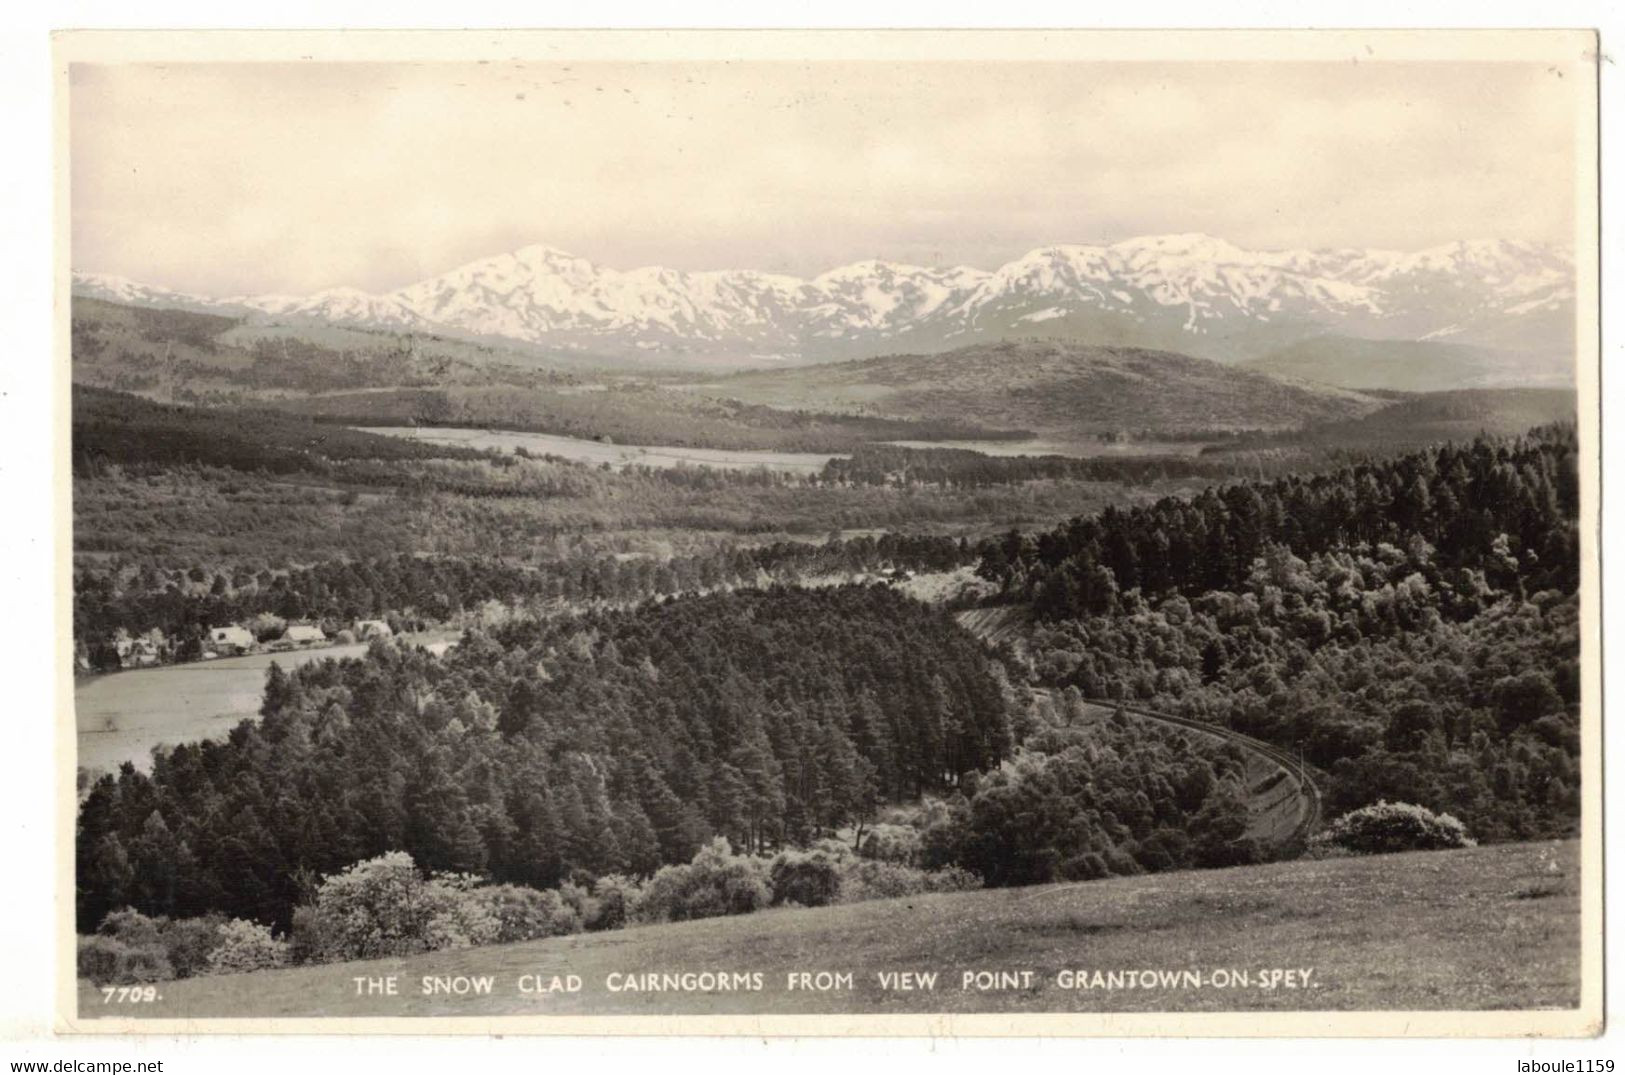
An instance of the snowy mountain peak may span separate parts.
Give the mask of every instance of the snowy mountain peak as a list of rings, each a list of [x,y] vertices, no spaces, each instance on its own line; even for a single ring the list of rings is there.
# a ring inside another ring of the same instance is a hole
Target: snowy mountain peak
[[[536,243],[380,295],[340,286],[306,296],[199,298],[109,275],[75,273],[75,293],[128,304],[210,310],[257,318],[500,338],[547,347],[644,356],[797,356],[809,359],[856,357],[883,352],[940,350],[982,338],[1040,334],[1090,341],[1130,342],[1224,359],[1243,358],[1316,334],[1480,342],[1539,341],[1564,326],[1573,301],[1572,263],[1560,250],[1523,241],[1476,238],[1411,252],[1351,249],[1248,250],[1210,234],[1184,233],[1135,237],[1107,245],[1055,244],[1037,248],[991,271],[961,266],[933,268],[871,258],[837,267],[810,279],[748,270],[685,271],[653,266],[617,271],[556,247]]]

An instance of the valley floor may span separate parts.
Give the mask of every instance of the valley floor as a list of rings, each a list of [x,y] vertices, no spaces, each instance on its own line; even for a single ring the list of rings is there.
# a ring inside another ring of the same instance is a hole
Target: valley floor
[[[159,983],[156,1002],[104,1003],[102,990],[80,983],[81,1017],[136,1016],[170,1019],[273,1017],[1051,1012],[1318,1010],[1469,1010],[1573,1008],[1580,1002],[1580,872],[1578,843],[1539,842],[1440,852],[1334,859],[907,898],[814,909],[793,909],[393,959]],[[625,989],[629,976],[709,972],[760,978],[760,989],[665,991]],[[789,977],[799,972],[849,974],[852,987],[826,991],[790,990]],[[935,989],[884,989],[880,975],[935,971]],[[358,977],[397,980],[397,995],[358,995]],[[539,993],[529,989],[574,975],[580,991]],[[966,972],[990,972],[984,983],[1009,988],[963,988]],[[466,993],[425,994],[438,977],[455,990],[460,976]]]

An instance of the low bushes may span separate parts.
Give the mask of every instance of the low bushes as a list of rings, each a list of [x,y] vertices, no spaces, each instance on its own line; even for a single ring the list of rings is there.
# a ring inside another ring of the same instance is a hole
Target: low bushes
[[[984,884],[978,875],[954,866],[931,870],[895,863],[852,857],[841,864],[841,885],[839,902],[849,903],[937,892],[967,891],[981,888]]]
[[[115,938],[98,934],[78,939],[77,964],[78,976],[99,985],[148,983],[175,978],[174,969],[160,948],[131,946]]]
[[[161,916],[151,917],[127,908],[108,913],[94,935],[79,938],[77,955],[78,975],[99,985],[144,983],[232,970],[249,970],[283,965],[289,956],[286,942],[275,939],[266,927],[240,920],[229,922],[220,914],[173,920]]]
[[[1470,847],[1476,844],[1461,821],[1448,814],[1438,814],[1415,804],[1382,802],[1340,816],[1311,840],[1311,851],[1322,854],[1339,850],[1356,854],[1370,854],[1414,850],[1431,850]]]
[[[557,889],[539,890],[511,884],[490,885],[471,875],[424,874],[407,853],[393,852],[358,863],[321,880],[309,901],[295,908],[290,935],[280,938],[263,924],[216,915],[171,921],[126,909],[107,914],[96,935],[79,938],[78,974],[98,984],[134,984],[194,975],[254,971],[290,965],[400,956],[422,952],[518,942],[591,930],[749,913],[774,905],[815,906],[982,887],[980,877],[956,867],[930,871],[898,861],[861,857],[844,844],[829,839],[808,850],[785,850],[772,859],[734,853],[726,840],[718,837],[700,849],[689,863],[665,866],[645,883],[623,875],[605,875],[589,886],[569,881]]]

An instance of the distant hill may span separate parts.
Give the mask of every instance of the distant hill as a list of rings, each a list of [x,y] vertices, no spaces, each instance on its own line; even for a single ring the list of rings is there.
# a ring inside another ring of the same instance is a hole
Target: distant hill
[[[1573,389],[1508,389],[1470,389],[1424,394],[1396,400],[1378,410],[1358,418],[1325,424],[1298,432],[1262,437],[1243,437],[1206,449],[1207,454],[1248,451],[1266,447],[1340,448],[1362,451],[1393,451],[1447,440],[1466,441],[1480,435],[1516,435],[1541,425],[1577,420],[1577,396]]]
[[[1574,383],[1572,347],[1550,348],[1544,355],[1439,340],[1367,339],[1333,335],[1318,335],[1291,343],[1261,356],[1240,362],[1238,367],[1266,374],[1354,389],[1426,392],[1475,387],[1508,386],[1562,386]]]
[[[898,355],[819,366],[741,374],[704,385],[708,393],[779,407],[920,420],[956,419],[984,427],[1030,429],[1046,434],[1090,434],[1129,430],[1184,434],[1224,430],[1279,430],[1358,417],[1380,408],[1384,401],[1363,393],[1333,387],[1288,383],[1270,376],[1172,352],[1082,345],[1045,340],[1027,340],[975,345],[938,355]]]
[[[240,313],[209,313],[175,307],[142,306],[76,295],[71,303],[71,353],[73,382],[135,393],[173,402],[247,397],[273,398],[287,394],[408,386],[486,385],[504,380],[564,385],[576,382],[582,370],[598,370],[609,364],[580,353],[559,355],[522,345],[493,345],[404,330],[317,324],[266,324]]]

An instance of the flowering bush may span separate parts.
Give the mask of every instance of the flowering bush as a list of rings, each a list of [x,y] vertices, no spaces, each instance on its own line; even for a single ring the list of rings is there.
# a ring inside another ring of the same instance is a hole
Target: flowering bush
[[[1340,816],[1311,841],[1311,850],[1322,851],[1331,848],[1340,848],[1356,854],[1369,854],[1411,850],[1449,849],[1476,846],[1462,822],[1448,814],[1436,814],[1416,804],[1382,802]]]
[[[403,955],[426,950],[429,921],[445,910],[444,885],[431,889],[406,852],[391,852],[359,863],[324,879],[316,893],[314,913],[301,922],[312,935],[299,939],[301,954],[308,953],[316,962]]]
[[[219,941],[208,957],[208,967],[211,973],[245,972],[286,966],[289,960],[289,947],[286,941],[276,938],[268,927],[242,919],[235,919],[218,926]]]

